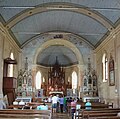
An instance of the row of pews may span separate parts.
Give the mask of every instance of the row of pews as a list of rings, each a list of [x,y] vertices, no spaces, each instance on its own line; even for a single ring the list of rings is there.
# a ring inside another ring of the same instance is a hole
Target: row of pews
[[[52,118],[51,103],[46,103],[47,106],[48,104],[49,110],[36,110],[36,107],[39,105],[44,104],[42,103],[30,102],[32,103],[28,103],[26,107],[26,105],[11,105],[6,109],[0,110],[0,119],[9,119],[7,118],[11,119],[15,118],[34,119],[50,119]],[[81,105],[81,109],[77,110],[75,114],[74,115],[74,119],[120,119],[120,117],[117,116],[120,111],[120,109],[118,108],[113,108],[113,104],[109,105],[110,104],[96,103],[92,103],[92,109],[90,110],[85,110],[85,103],[78,103],[80,102],[76,103]],[[68,112],[71,116],[70,112],[71,114],[71,107],[69,103],[67,107],[68,108]]]
[[[5,119],[10,118],[8,119],[12,118],[10,119],[16,118],[18,118],[23,119],[21,118],[28,119],[37,119],[35,118],[40,119],[51,119],[51,110],[30,110],[28,109],[24,110],[20,110],[16,109],[18,110],[10,109],[2,109],[4,110],[0,110],[0,117],[1,119]]]
[[[97,109],[85,110],[86,109],[77,110],[75,114],[74,113],[74,118],[77,119],[120,119],[120,117],[118,117],[118,113],[120,112],[120,108],[101,108]]]
[[[118,113],[120,113],[120,108],[113,108],[113,103],[108,103],[106,104],[98,102],[96,103],[92,103],[91,110],[86,110],[85,107],[85,103],[83,102],[78,102],[77,104],[81,105],[81,108],[76,111],[76,113],[74,113],[74,119],[120,119],[120,117],[118,117]],[[70,104],[67,105],[69,105],[68,108],[69,115],[71,115]]]
[[[113,108],[113,103],[109,103],[105,104],[100,102],[94,102],[96,103],[92,102],[91,104],[91,108],[94,109],[104,109]],[[77,102],[78,106],[79,104],[81,108],[83,110],[86,108],[85,103],[86,102]],[[70,115],[71,111],[71,104],[69,102],[67,105],[68,112]]]

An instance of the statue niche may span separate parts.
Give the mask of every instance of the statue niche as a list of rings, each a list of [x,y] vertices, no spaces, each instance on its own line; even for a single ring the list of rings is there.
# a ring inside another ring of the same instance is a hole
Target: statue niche
[[[50,94],[52,92],[61,92],[65,93],[66,89],[64,88],[66,87],[65,84],[65,72],[63,71],[63,67],[60,65],[59,64],[56,56],[56,61],[54,65],[51,67],[50,68],[50,69],[48,73],[48,94]]]

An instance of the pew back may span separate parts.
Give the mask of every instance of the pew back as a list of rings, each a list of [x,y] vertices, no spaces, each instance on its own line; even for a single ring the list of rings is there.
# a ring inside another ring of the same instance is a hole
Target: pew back
[[[51,110],[26,110],[28,109],[24,110],[20,110],[6,109],[2,109],[4,110],[0,110],[0,119],[1,117],[8,118],[35,118],[36,116],[36,118],[51,119]]]

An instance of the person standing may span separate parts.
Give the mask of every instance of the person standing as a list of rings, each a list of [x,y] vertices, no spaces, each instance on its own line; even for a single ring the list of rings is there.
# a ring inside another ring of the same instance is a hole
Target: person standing
[[[74,114],[76,110],[76,103],[75,99],[72,99],[71,105],[71,109],[72,119],[74,119]]]
[[[61,113],[63,113],[63,109],[64,99],[62,94],[59,100],[60,104],[60,109]]]
[[[64,101],[63,108],[64,112],[67,112],[67,100],[64,94]]]
[[[59,110],[59,104],[60,106],[59,101],[59,95],[57,95],[58,99],[57,100],[57,106],[56,111],[58,114]]]
[[[58,98],[55,93],[54,96],[52,98],[52,112],[56,112],[57,104]]]

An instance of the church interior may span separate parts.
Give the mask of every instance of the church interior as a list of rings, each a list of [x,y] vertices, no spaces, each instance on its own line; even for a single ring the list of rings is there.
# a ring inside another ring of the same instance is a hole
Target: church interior
[[[118,0],[57,0],[0,0],[0,70],[0,101],[4,101],[6,97],[8,108],[12,107],[15,100],[24,100],[24,102],[35,102],[39,103],[47,99],[55,94],[59,95],[63,95],[67,98],[77,98],[85,103],[87,99],[94,103],[98,103],[98,107],[101,104],[107,105],[112,105],[112,108],[120,109],[120,39],[120,1]],[[0,119],[2,115],[0,110]],[[13,118],[14,113],[10,118]],[[113,118],[117,119],[117,116]]]

